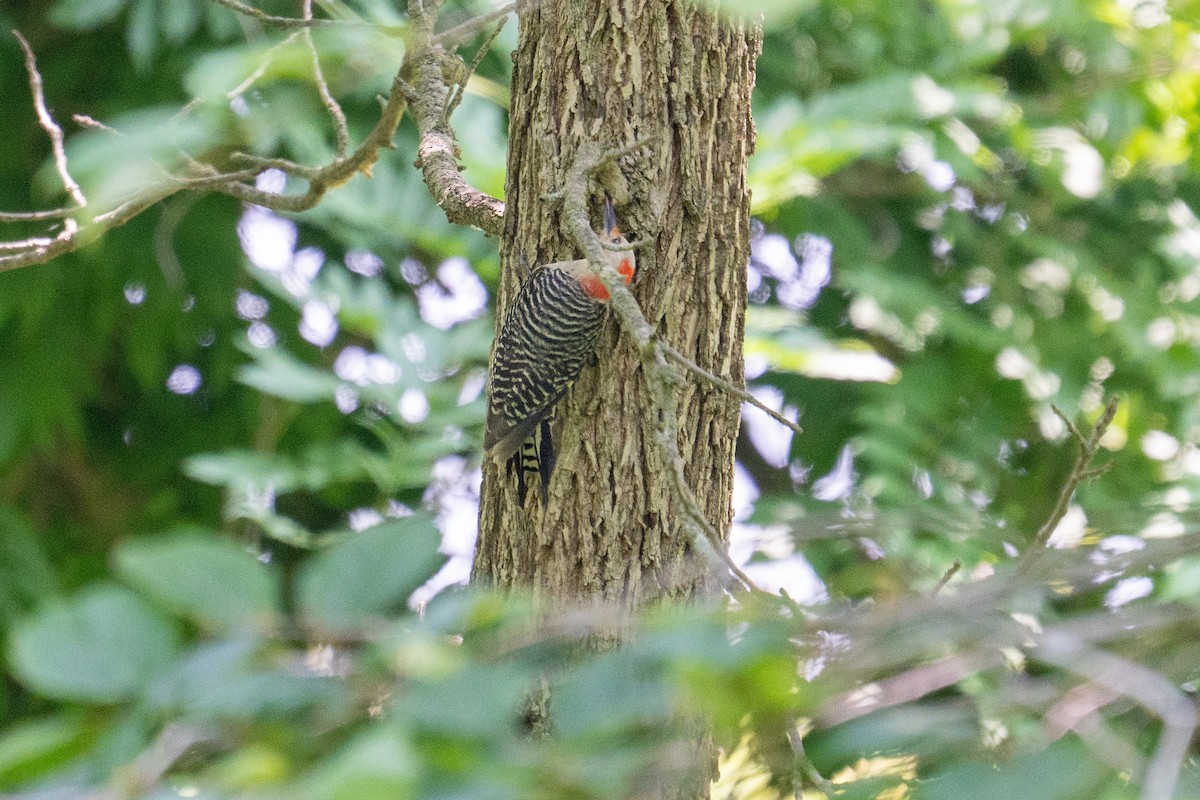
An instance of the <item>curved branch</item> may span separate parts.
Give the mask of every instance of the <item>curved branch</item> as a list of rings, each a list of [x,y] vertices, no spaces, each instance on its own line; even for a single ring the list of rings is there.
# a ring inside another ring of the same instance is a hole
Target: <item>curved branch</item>
[[[1047,632],[1031,655],[1037,659],[1075,673],[1131,699],[1160,718],[1162,727],[1156,749],[1144,772],[1140,800],[1153,800],[1173,797],[1178,780],[1187,758],[1189,746],[1199,723],[1196,707],[1172,682],[1159,672],[1096,647],[1067,633]]]
[[[444,67],[454,68],[456,58],[445,52],[435,41],[433,33],[434,13],[416,0],[411,0],[409,9],[417,34],[410,43],[402,73],[411,76],[412,84],[401,83],[419,132],[418,153],[413,165],[422,170],[423,177],[435,201],[443,209],[451,223],[475,226],[489,235],[498,236],[502,232],[505,203],[470,185],[462,176],[458,160],[458,144],[447,113],[449,92],[444,75]]]
[[[510,14],[517,10],[519,2],[511,2],[494,11],[474,17],[433,36],[433,42],[439,45],[451,47],[464,43],[477,34],[479,30],[494,22],[504,20]]]
[[[27,212],[0,212],[0,222],[32,222],[62,220],[61,228],[51,234],[0,243],[0,272],[46,262],[91,242],[181,190],[213,191],[280,212],[299,212],[313,208],[327,192],[342,185],[360,172],[369,176],[382,148],[392,149],[395,132],[410,102],[420,135],[416,161],[436,202],[454,223],[472,225],[493,236],[501,232],[505,203],[470,186],[459,173],[457,140],[447,118],[453,109],[443,67],[465,80],[470,73],[451,69],[462,63],[435,42],[436,2],[410,3],[411,25],[417,32],[375,126],[356,149],[350,152],[344,116],[328,89],[313,52],[313,67],[321,97],[333,120],[337,142],[337,157],[325,166],[313,167],[284,159],[235,154],[233,160],[246,168],[226,173],[188,158],[187,175],[167,174],[163,181],[116,206],[90,217],[77,218],[87,200],[67,170],[62,131],[47,110],[32,49],[17,31],[12,32],[22,44],[39,123],[51,138],[56,169],[77,206]],[[306,34],[312,26],[323,24],[368,24],[312,18],[310,1],[303,4],[304,19],[274,17],[237,0],[213,0],[267,24],[301,29],[295,35]],[[264,191],[252,184],[255,178],[270,169],[277,169],[307,182],[304,193],[287,195]],[[479,16],[441,34],[441,41],[452,42],[511,12],[516,3],[495,12]],[[75,120],[91,127],[108,127],[83,116]],[[233,92],[241,92],[261,73],[256,73]],[[406,74],[416,76],[411,86],[399,76]]]
[[[341,106],[331,92],[325,79],[318,54],[312,36],[311,28],[304,28],[303,34],[310,56],[314,80],[317,85],[320,96],[334,124],[336,139],[336,153],[339,158],[345,157],[349,144],[349,136],[347,120]],[[312,21],[312,0],[303,0],[302,7],[303,18],[307,21]]]
[[[222,173],[210,167],[208,174],[185,176],[168,175],[162,184],[149,188],[134,198],[85,222],[68,217],[74,211],[69,209],[51,212],[33,212],[39,214],[67,217],[61,230],[55,237],[34,237],[0,246],[0,252],[12,251],[11,255],[0,256],[0,272],[45,262],[94,241],[107,231],[122,225],[154,205],[182,190],[201,190],[214,191],[281,212],[298,212],[313,208],[328,191],[345,183],[361,171],[368,175],[383,148],[393,148],[392,139],[406,108],[406,100],[398,78],[375,126],[354,151],[322,167],[309,167],[281,159],[263,159],[247,156],[239,157],[251,168],[231,173]],[[267,169],[278,169],[306,180],[309,186],[302,195],[286,195],[263,191],[248,183]]]
[[[588,178],[619,156],[646,146],[642,140],[627,147],[602,152],[594,142],[586,142],[580,146],[562,189],[552,197],[562,201],[562,223],[568,236],[584,253],[590,265],[610,293],[612,308],[623,328],[633,339],[638,348],[650,395],[651,413],[655,420],[655,438],[668,473],[670,491],[681,512],[684,527],[691,537],[695,548],[709,563],[719,576],[721,566],[748,592],[763,592],[731,559],[718,531],[706,517],[685,476],[683,459],[679,449],[677,408],[674,389],[683,379],[667,362],[667,353],[625,283],[610,263],[600,239],[590,225],[587,206]],[[722,586],[728,587],[730,580],[722,575]]]

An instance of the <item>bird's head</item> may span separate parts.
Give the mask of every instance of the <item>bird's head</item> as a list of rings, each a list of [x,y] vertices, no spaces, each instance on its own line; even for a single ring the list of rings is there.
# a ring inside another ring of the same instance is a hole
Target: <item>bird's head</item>
[[[605,242],[610,245],[625,246],[628,242],[621,232],[616,219],[616,213],[611,199],[606,193],[603,206]],[[608,255],[614,266],[627,284],[631,282],[636,272],[636,260],[632,250],[609,250]]]

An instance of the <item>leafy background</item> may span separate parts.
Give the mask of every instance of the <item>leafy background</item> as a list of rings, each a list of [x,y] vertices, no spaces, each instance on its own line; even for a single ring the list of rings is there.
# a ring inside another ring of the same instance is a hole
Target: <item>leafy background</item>
[[[778,797],[801,779],[786,733],[800,719],[810,762],[848,797],[1132,798],[1172,728],[1159,720],[1195,710],[1200,561],[1195,554],[1200,320],[1200,171],[1200,3],[1145,0],[873,3],[779,0],[737,6],[767,14],[755,101],[759,143],[750,171],[757,224],[746,347],[751,390],[805,426],[798,438],[748,408],[740,444],[733,551],[759,583],[791,600],[647,611],[621,650],[581,656],[573,640],[605,619],[566,615],[534,634],[532,601],[447,586],[466,579],[475,527],[484,383],[498,265],[493,242],[448,224],[411,166],[415,132],[405,120],[394,152],[296,219],[214,196],[178,195],[81,251],[0,277],[0,524],[0,790],[54,796],[556,797],[623,797],[684,779],[698,713],[711,721],[724,764],[714,797]],[[67,130],[71,171],[98,207],[154,182],[186,152],[211,159],[239,150],[324,164],[334,149],[303,44],[205,0],[61,0],[0,7],[2,29],[20,28],[36,50],[50,105]],[[323,67],[358,139],[369,129],[403,52],[403,15],[384,0],[329,1],[321,12],[362,22],[315,31]],[[0,39],[0,85],[7,100],[0,164],[0,209],[48,208],[63,201],[14,39]],[[469,180],[502,194],[511,24],[486,56],[455,119]],[[1050,580],[1017,580],[1012,564],[1049,514],[1075,453],[1053,405],[1086,427],[1112,394],[1122,403],[1101,445],[1112,470],[1083,486],[1056,533]],[[958,658],[966,667],[906,703],[852,717],[843,693]],[[553,684],[551,735],[531,738],[519,724],[531,688]],[[1176,797],[1200,795],[1200,771],[1187,759]],[[1138,698],[1156,679],[1166,684],[1165,707]],[[5,224],[5,239],[43,233],[37,225]],[[1118,659],[1117,680],[1100,673],[1100,649]],[[72,124],[75,113],[103,121],[118,133]],[[464,18],[484,6],[450,2],[446,15]],[[937,597],[929,593],[955,561],[963,565]],[[271,13],[296,14],[291,3],[262,3]]]

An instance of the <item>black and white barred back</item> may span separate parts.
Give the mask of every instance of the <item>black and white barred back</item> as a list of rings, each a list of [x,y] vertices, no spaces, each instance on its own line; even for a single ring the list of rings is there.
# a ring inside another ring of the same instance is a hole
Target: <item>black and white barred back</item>
[[[536,465],[541,475],[543,496],[554,458],[549,421],[552,412],[593,355],[609,313],[608,303],[588,295],[577,276],[585,265],[577,262],[539,266],[531,273],[506,312],[496,346],[490,379],[490,395],[484,447],[517,471],[522,503],[526,490],[524,473]],[[536,431],[538,441],[521,448]]]

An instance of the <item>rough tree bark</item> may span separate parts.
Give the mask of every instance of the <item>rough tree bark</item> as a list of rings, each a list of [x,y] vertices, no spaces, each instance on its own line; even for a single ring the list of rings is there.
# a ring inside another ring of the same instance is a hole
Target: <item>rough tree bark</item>
[[[755,28],[736,24],[688,3],[663,0],[546,0],[523,7],[514,65],[499,319],[521,282],[520,255],[535,263],[580,256],[563,236],[558,207],[544,197],[560,188],[581,143],[591,139],[608,148],[645,140],[648,146],[619,160],[630,194],[618,214],[628,238],[651,240],[640,252],[635,295],[658,335],[701,365],[741,385],[747,261],[749,256],[749,195],[744,168],[755,143],[750,103],[759,38]],[[512,479],[493,463],[485,464],[474,580],[501,586],[531,587],[555,602],[606,602],[632,608],[660,598],[688,598],[708,587],[710,579],[681,527],[654,438],[647,391],[638,357],[614,325],[600,345],[597,366],[585,370],[565,402],[559,456],[545,509],[539,509],[532,491],[526,508],[518,508]],[[739,402],[716,388],[688,379],[678,388],[681,448],[689,480],[709,519],[724,537],[728,534]]]

